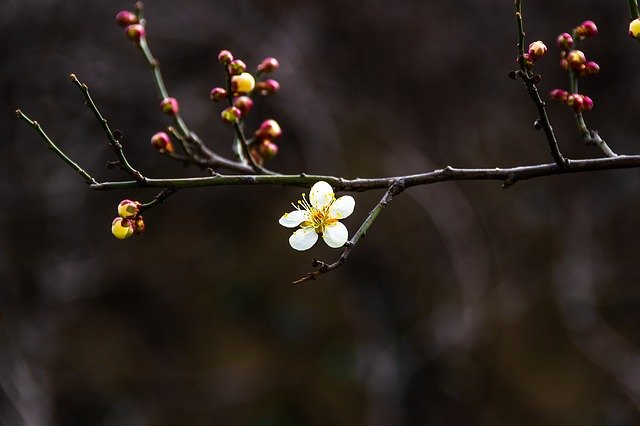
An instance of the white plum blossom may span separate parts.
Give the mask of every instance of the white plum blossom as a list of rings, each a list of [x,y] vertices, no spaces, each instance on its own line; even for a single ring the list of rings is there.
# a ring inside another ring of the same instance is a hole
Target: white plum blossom
[[[329,247],[338,248],[344,245],[348,239],[348,230],[339,220],[348,217],[354,211],[355,201],[353,197],[346,195],[336,199],[332,188],[326,181],[319,181],[312,186],[308,201],[306,195],[302,193],[302,200],[298,200],[297,205],[292,203],[296,210],[284,214],[279,220],[280,225],[290,228],[301,227],[289,237],[289,242],[292,248],[299,251],[303,251],[312,247],[318,239],[318,234],[321,234],[324,241]]]

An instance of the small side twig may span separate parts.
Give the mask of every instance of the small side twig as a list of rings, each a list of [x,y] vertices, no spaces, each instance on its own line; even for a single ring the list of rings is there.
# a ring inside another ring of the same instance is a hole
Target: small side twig
[[[539,116],[537,122],[544,131],[549,147],[552,156],[558,167],[562,168],[567,166],[567,160],[560,151],[558,143],[551,125],[546,111],[545,104],[540,97],[536,85],[540,80],[540,75],[532,75],[531,71],[525,65],[524,53],[525,35],[523,23],[521,0],[515,0],[515,13],[518,31],[518,62],[521,69],[516,74],[521,78],[525,85],[528,93],[535,105]]]
[[[59,157],[73,169],[82,176],[85,182],[90,185],[98,184],[98,182],[81,167],[67,156],[49,137],[37,121],[32,120],[19,109],[16,109],[15,113],[17,117],[28,124],[35,129],[45,142],[47,146],[47,148],[55,152],[58,157]]]
[[[317,268],[299,279],[292,282],[292,285],[297,285],[311,280],[315,280],[321,275],[336,269],[343,265],[346,261],[351,252],[360,239],[365,237],[369,229],[381,212],[394,197],[402,192],[405,188],[403,179],[399,179],[393,183],[389,189],[385,193],[382,198],[370,212],[360,227],[349,241],[345,245],[345,249],[339,258],[334,263],[327,263],[313,258],[312,267]]]
[[[178,191],[176,188],[166,188],[159,193],[153,200],[147,203],[142,204],[139,210],[140,214],[141,213],[157,205],[162,203],[169,197]]]
[[[111,130],[106,119],[102,115],[90,95],[89,90],[87,85],[79,81],[75,74],[71,74],[70,77],[71,81],[81,90],[85,98],[85,103],[91,110],[100,124],[109,141],[110,146],[118,158],[119,162],[119,167],[131,175],[134,179],[144,185],[146,178],[138,171],[131,166],[126,157],[119,139]],[[118,132],[120,136],[122,134]]]

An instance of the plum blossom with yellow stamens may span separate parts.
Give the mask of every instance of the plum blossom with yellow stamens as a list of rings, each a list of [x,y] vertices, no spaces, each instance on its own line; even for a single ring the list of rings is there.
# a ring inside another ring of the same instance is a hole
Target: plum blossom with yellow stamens
[[[294,250],[303,251],[309,249],[316,243],[320,234],[325,242],[329,247],[336,248],[342,247],[348,241],[348,230],[339,220],[347,217],[352,214],[355,206],[355,201],[353,197],[346,195],[336,199],[332,188],[326,181],[319,181],[311,187],[308,201],[303,193],[302,200],[298,200],[297,205],[292,203],[296,210],[284,214],[279,220],[280,225],[290,228],[301,227],[289,237],[289,243]]]

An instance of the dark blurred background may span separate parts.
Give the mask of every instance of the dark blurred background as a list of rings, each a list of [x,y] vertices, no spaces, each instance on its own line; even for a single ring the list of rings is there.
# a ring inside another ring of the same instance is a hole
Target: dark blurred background
[[[288,284],[308,271],[313,257],[332,261],[340,252],[319,244],[308,252],[294,252],[286,242],[290,233],[276,221],[299,194],[299,188],[257,187],[204,188],[180,192],[146,215],[147,233],[121,242],[111,236],[110,224],[120,199],[151,200],[154,190],[91,192],[76,174],[46,149],[37,134],[12,115],[17,106],[40,122],[65,151],[101,180],[124,179],[124,173],[104,168],[113,157],[99,127],[67,75],[72,71],[88,84],[105,117],[126,135],[125,148],[133,164],[149,177],[198,176],[202,173],[162,158],[149,147],[149,137],[169,123],[161,114],[147,65],[113,20],[117,10],[134,8],[128,1],[3,0],[0,4],[0,198],[0,424],[5,425],[321,425],[522,424],[626,425],[640,423],[640,296],[638,260],[640,170],[624,170],[535,179],[502,190],[498,182],[458,182],[415,188],[393,201],[341,269],[296,289]],[[265,55],[279,58],[281,92],[274,98],[259,99],[248,127],[272,116],[284,126],[279,155],[268,166],[279,171],[332,174],[352,178],[416,173],[444,166],[487,167],[533,164],[551,161],[543,135],[532,128],[535,111],[522,84],[507,78],[516,57],[516,31],[512,1],[257,1],[146,1],[148,41],[161,64],[170,93],[180,100],[186,122],[216,151],[228,155],[232,132],[219,121],[220,106],[209,101],[209,90],[225,78],[215,57],[226,47],[253,68]],[[527,42],[542,38],[551,50],[535,67],[543,76],[540,91],[567,86],[566,75],[559,69],[554,37],[586,19],[596,20],[601,35],[580,45],[602,71],[581,83],[581,90],[595,100],[595,108],[586,117],[618,153],[638,153],[640,45],[627,37],[627,1],[524,1]],[[600,155],[579,140],[569,110],[551,102],[548,109],[563,151],[573,159]],[[344,222],[353,233],[382,193],[356,194],[356,212]]]

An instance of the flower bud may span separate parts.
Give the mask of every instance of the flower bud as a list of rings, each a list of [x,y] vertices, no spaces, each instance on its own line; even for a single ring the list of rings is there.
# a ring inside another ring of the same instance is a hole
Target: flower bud
[[[171,116],[175,116],[178,114],[179,110],[179,106],[178,101],[174,98],[170,97],[162,100],[160,104],[161,111],[167,115]]]
[[[245,72],[246,70],[246,64],[242,61],[238,59],[231,61],[228,66],[228,70],[229,74],[234,75],[239,75]]]
[[[249,150],[250,155],[253,160],[257,165],[262,166],[264,162],[263,158],[256,147],[252,146]]]
[[[278,152],[278,146],[274,143],[267,139],[263,139],[260,143],[258,147],[258,152],[263,159],[268,160],[274,157]]]
[[[250,92],[254,89],[255,85],[255,79],[250,73],[244,72],[239,75],[234,75],[231,79],[231,87],[234,92],[239,93],[246,93]]]
[[[267,80],[259,82],[255,85],[257,90],[260,95],[264,96],[276,93],[280,89],[280,84],[275,80],[271,79],[267,79]]]
[[[234,59],[232,53],[227,50],[221,50],[218,55],[218,60],[221,64],[226,66],[230,64],[233,59]]]
[[[125,239],[130,237],[134,233],[133,224],[132,220],[121,218],[123,217],[118,217],[113,220],[111,230],[112,234],[118,239]]]
[[[138,215],[133,221],[132,225],[134,233],[138,234],[142,234],[145,230],[145,224],[142,216]]]
[[[582,95],[578,94],[570,94],[567,99],[566,104],[570,107],[577,113],[581,112],[584,108],[584,100]]]
[[[221,118],[223,122],[229,124],[236,123],[238,120],[242,115],[241,111],[238,108],[234,107],[229,107],[227,108],[221,112]]]
[[[170,154],[174,152],[174,148],[170,138],[167,133],[163,132],[157,132],[152,136],[151,141],[151,146],[159,152],[164,154],[165,153]]]
[[[584,65],[586,61],[586,58],[583,52],[579,50],[571,50],[567,55],[566,59],[570,68],[579,71],[582,65]]]
[[[255,137],[259,140],[267,139],[272,140],[277,138],[281,136],[282,131],[279,125],[274,119],[270,119],[263,121],[263,122],[255,133]]]
[[[216,87],[211,90],[210,94],[210,98],[214,101],[221,101],[227,98],[227,91],[224,89],[220,87]]]
[[[566,102],[569,95],[567,91],[560,89],[553,89],[549,94],[550,97],[555,100],[559,102],[565,103]]]
[[[630,36],[639,40],[640,40],[640,18],[637,18],[630,22],[629,27],[629,36]]]
[[[591,75],[596,74],[598,73],[600,69],[599,65],[595,62],[591,61],[589,61],[585,63],[585,69],[584,67],[585,74]]]
[[[124,28],[130,25],[138,23],[138,19],[136,15],[132,12],[127,10],[122,10],[117,13],[115,18],[116,24],[123,28]]]
[[[569,71],[570,68],[569,63],[566,58],[561,58],[560,62],[560,66],[563,70],[568,71]]]
[[[573,48],[574,42],[572,36],[568,33],[562,33],[557,37],[556,42],[558,47],[563,50],[569,50]]]
[[[530,69],[531,69],[535,60],[534,56],[528,53],[524,53],[522,56],[523,61],[525,68]],[[516,58],[516,63],[520,64],[520,58]]]
[[[240,110],[243,117],[247,116],[253,107],[253,101],[250,97],[246,96],[238,96],[233,101],[233,106]]]
[[[587,37],[592,37],[597,35],[598,31],[596,24],[592,20],[587,20],[575,28],[574,30],[577,36],[581,39]]]
[[[117,208],[117,212],[121,218],[128,219],[133,217],[137,215],[141,206],[139,202],[126,199],[120,202]]]
[[[137,44],[139,43],[141,38],[145,37],[145,29],[143,25],[137,24],[133,24],[125,27],[125,33],[128,39],[132,41]]]
[[[534,60],[541,58],[547,51],[547,48],[545,44],[541,41],[534,41],[536,42],[532,42],[529,46],[529,52],[528,50],[529,55],[533,57]]]
[[[583,105],[584,110],[588,111],[592,109],[594,104],[593,105],[593,100],[589,97],[585,95],[582,95]]]
[[[279,68],[279,63],[276,59],[272,57],[270,57],[263,59],[263,60],[258,66],[258,72],[264,73],[268,73],[273,72]]]

